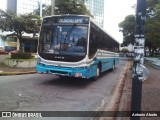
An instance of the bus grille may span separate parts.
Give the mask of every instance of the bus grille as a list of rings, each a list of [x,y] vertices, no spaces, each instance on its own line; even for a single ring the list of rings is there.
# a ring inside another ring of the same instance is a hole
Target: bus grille
[[[68,73],[69,72],[60,71],[50,70],[51,73],[58,74],[63,74],[67,75]]]

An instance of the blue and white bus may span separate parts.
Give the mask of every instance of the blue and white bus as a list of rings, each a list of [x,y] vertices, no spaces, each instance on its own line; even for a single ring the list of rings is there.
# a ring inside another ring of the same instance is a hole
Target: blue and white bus
[[[119,51],[119,43],[115,40],[107,33],[103,29],[96,25],[90,17],[83,15],[54,15],[56,16],[45,17],[42,22],[39,40],[38,45],[38,59],[36,67],[37,72],[43,74],[52,74],[60,76],[65,76],[85,78],[87,79],[92,78],[96,79],[103,72],[110,69],[114,69],[118,63],[119,59],[119,53],[115,53]]]

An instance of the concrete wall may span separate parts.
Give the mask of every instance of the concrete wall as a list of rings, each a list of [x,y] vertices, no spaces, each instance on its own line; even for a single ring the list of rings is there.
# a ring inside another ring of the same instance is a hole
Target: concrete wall
[[[5,63],[3,62],[7,59],[5,58],[11,58],[11,55],[0,55],[0,63]]]
[[[14,67],[27,68],[35,67],[37,62],[37,60],[26,60],[12,59],[6,59],[4,62],[4,64],[10,67]]]

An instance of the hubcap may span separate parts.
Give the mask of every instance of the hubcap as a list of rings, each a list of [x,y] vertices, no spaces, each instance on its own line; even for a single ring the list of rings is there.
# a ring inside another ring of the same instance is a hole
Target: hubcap
[[[96,76],[98,77],[99,76],[99,72],[100,72],[99,68],[97,66]]]
[[[113,64],[112,68],[115,69],[115,65]]]

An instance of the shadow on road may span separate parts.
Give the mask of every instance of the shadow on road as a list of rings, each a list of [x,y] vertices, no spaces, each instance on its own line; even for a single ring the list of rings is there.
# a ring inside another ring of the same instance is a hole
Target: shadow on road
[[[72,77],[62,77],[54,76],[53,74],[54,79],[50,79],[46,81],[44,81],[40,83],[41,85],[54,86],[68,87],[75,88],[84,88],[90,85],[99,81],[104,77],[106,77],[106,75],[112,72],[115,72],[111,70],[109,70],[104,72],[103,72],[96,81],[94,81],[91,79],[76,78]]]
[[[78,88],[82,88],[86,87],[92,83],[93,81],[85,79],[79,78],[66,77],[62,78],[53,76],[56,78],[52,79],[51,79],[47,81],[42,82],[41,84],[49,86],[58,86],[65,87]]]

